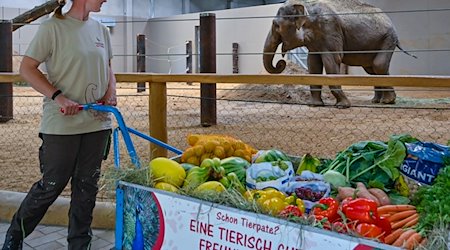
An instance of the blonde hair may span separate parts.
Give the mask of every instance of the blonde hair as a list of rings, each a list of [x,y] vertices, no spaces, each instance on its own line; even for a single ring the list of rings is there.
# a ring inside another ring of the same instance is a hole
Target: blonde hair
[[[65,18],[63,14],[62,15],[62,10],[64,6],[66,3],[66,1],[64,0],[57,0],[58,4],[59,4],[57,8],[54,11],[54,16],[60,19],[64,19]]]

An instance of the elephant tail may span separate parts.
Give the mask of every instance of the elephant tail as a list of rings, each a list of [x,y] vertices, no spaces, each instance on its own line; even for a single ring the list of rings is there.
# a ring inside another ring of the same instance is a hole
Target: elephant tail
[[[417,59],[418,57],[415,55],[411,54],[407,51],[406,51],[401,47],[399,43],[397,43],[397,46],[395,47],[397,47],[404,53],[412,57]]]

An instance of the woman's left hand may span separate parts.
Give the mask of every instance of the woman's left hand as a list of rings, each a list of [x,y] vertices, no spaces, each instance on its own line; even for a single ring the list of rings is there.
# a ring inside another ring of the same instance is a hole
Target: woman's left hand
[[[115,91],[110,91],[108,88],[108,90],[104,96],[98,101],[105,104],[104,105],[116,106],[117,104],[117,97]]]

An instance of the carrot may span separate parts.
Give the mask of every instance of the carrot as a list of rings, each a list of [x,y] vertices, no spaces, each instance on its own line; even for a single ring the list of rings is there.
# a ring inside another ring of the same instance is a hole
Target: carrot
[[[388,219],[390,222],[394,222],[399,221],[406,218],[415,215],[413,214],[417,214],[416,210],[405,210],[407,211],[402,211],[395,214],[389,217]]]
[[[416,233],[416,231],[412,229],[410,229],[405,231],[394,241],[393,246],[401,247],[408,238],[415,233]]]
[[[390,234],[385,237],[385,243],[388,244],[392,244],[404,231],[404,229],[400,228],[394,231]]]
[[[393,215],[389,213],[385,213],[387,214],[379,214],[380,217],[388,218]]]
[[[392,230],[393,230],[403,227],[410,222],[416,219],[416,216],[414,215],[409,217],[408,217],[401,220],[400,221],[392,222],[391,223]]]
[[[422,237],[419,233],[415,232],[407,239],[403,246],[405,249],[410,250],[411,250],[421,242],[422,238]]]
[[[424,237],[419,244],[421,246],[426,246],[427,242],[428,244],[428,239]]]
[[[381,206],[386,205],[390,205],[391,203],[391,201],[388,195],[382,190],[378,188],[372,188],[368,189],[368,191],[379,200]]]
[[[386,205],[378,207],[377,212],[378,210],[378,214],[382,214],[392,212],[399,212],[409,210],[413,210],[417,209],[414,207],[416,206],[403,204],[401,205]]]
[[[410,221],[403,226],[403,227],[408,228],[406,227],[411,227],[417,224],[419,219],[419,215],[417,214],[416,214],[411,217],[415,217],[410,220],[412,221]]]

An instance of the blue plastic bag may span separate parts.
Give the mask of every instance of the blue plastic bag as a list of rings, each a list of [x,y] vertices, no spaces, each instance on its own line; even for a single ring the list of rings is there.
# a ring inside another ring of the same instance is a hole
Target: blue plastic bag
[[[402,165],[400,169],[401,173],[410,178],[420,183],[428,185],[432,184],[440,169],[445,166],[444,163],[444,158],[450,158],[450,147],[434,143],[426,142],[415,142],[413,143],[405,143],[407,150],[407,156]]]

